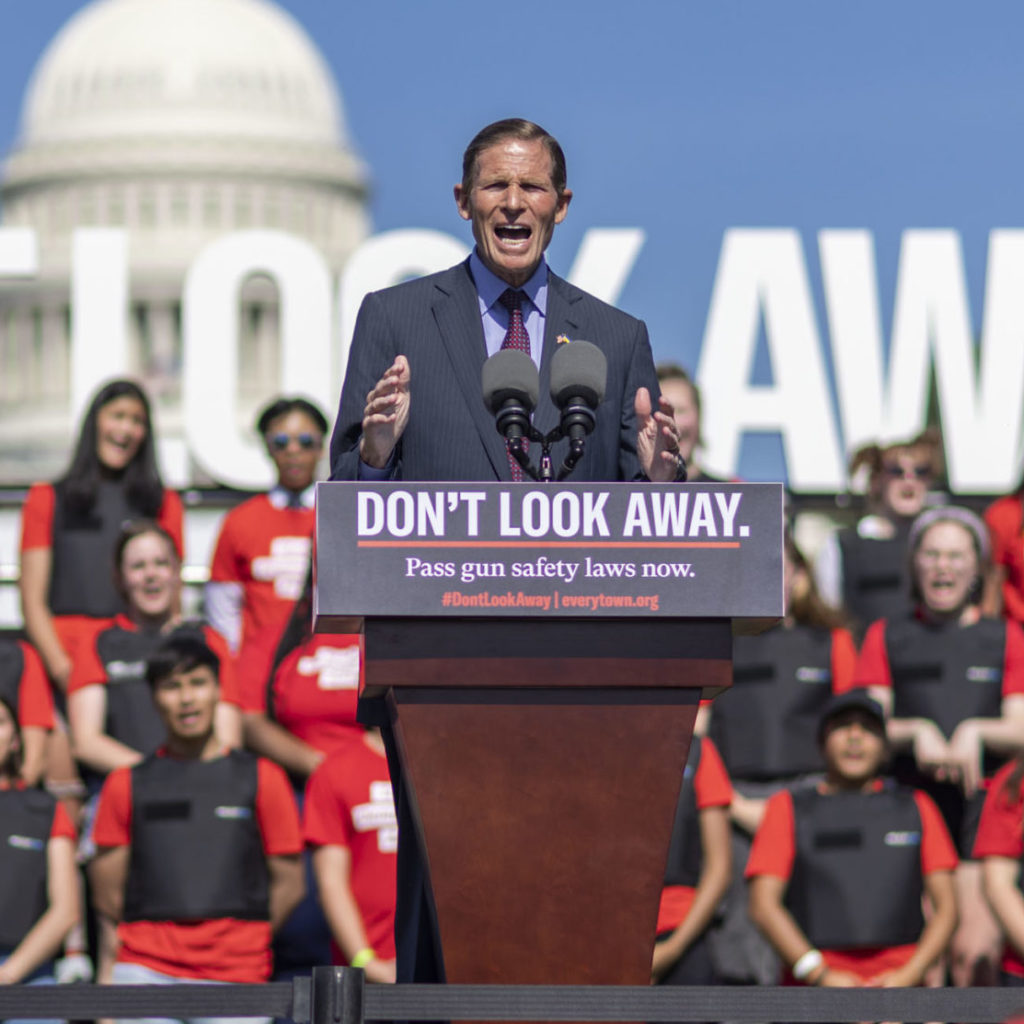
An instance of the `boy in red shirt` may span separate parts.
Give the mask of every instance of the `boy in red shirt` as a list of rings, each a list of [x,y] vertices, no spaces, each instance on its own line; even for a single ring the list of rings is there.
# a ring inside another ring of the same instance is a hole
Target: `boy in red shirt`
[[[224,751],[214,732],[214,712],[220,695],[218,658],[199,637],[178,634],[167,641],[148,662],[147,673],[154,701],[167,730],[166,745],[136,766],[116,769],[107,777],[101,795],[93,834],[99,851],[94,862],[95,901],[100,910],[119,922],[120,950],[113,974],[114,984],[193,982],[264,982],[270,974],[270,933],[285,920],[302,895],[301,840],[297,811],[286,776],[275,764],[241,751]]]
[[[903,987],[921,984],[925,971],[945,950],[957,922],[953,873],[958,858],[938,809],[925,793],[889,783],[879,775],[887,756],[884,715],[881,706],[862,690],[852,690],[833,699],[821,717],[820,741],[826,764],[826,778],[816,790],[780,791],[769,802],[750,854],[746,874],[750,882],[750,915],[788,967],[786,980],[830,987],[862,986]],[[926,893],[933,909],[926,924],[921,913],[921,896]]]
[[[324,911],[331,929],[333,962],[363,968],[369,981],[395,982],[395,952],[394,921],[396,880],[397,822],[387,762],[379,729],[374,728],[332,753],[310,777],[304,812],[304,831],[307,844],[313,848],[313,865]]]

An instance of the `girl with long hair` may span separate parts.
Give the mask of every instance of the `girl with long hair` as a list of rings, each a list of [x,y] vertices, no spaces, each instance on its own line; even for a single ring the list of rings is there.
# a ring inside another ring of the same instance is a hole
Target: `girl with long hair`
[[[155,519],[171,533],[178,551],[182,552],[183,506],[177,494],[164,488],[157,466],[149,400],[140,385],[130,380],[114,380],[103,386],[94,396],[84,416],[70,464],[64,475],[53,484],[36,483],[30,490],[22,514],[20,597],[26,633],[41,655],[50,677],[61,692],[66,691],[79,636],[91,619],[112,617],[123,609],[109,570],[110,554],[123,521],[142,517]]]

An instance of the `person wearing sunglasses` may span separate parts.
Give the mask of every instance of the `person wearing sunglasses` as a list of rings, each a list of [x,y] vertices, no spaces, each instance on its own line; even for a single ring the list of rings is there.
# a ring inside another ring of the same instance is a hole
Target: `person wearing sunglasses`
[[[832,606],[845,608],[859,634],[875,620],[905,613],[908,609],[909,578],[907,560],[907,536],[912,522],[926,507],[929,493],[942,476],[941,442],[935,431],[926,431],[915,438],[886,445],[870,444],[854,452],[848,471],[852,481],[867,475],[865,502],[867,512],[855,525],[832,534],[821,548],[814,568],[821,596]]]
[[[255,426],[275,467],[277,480],[269,492],[247,499],[225,516],[215,548],[205,594],[207,619],[226,638],[239,664],[262,680],[295,603],[301,595],[311,551],[314,522],[314,486],[328,423],[320,408],[302,397],[278,396],[261,410]]]

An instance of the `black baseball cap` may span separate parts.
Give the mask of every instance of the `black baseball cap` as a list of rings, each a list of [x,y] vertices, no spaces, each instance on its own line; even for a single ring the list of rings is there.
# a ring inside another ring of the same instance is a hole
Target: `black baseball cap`
[[[879,702],[872,697],[866,688],[857,688],[832,697],[823,711],[819,721],[818,734],[819,743],[823,740],[826,729],[831,720],[846,711],[855,709],[864,712],[876,720],[884,735],[885,729],[885,713]]]

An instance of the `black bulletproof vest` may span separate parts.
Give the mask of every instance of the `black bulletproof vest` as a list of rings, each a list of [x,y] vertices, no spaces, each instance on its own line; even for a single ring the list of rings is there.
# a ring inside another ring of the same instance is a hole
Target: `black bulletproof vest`
[[[63,483],[55,485],[55,501],[52,546],[52,568],[49,595],[49,607],[55,615],[81,614],[96,617],[112,617],[123,609],[123,602],[114,584],[113,569],[114,547],[123,523],[140,517],[142,511],[129,504],[123,488],[117,481],[102,481],[98,488],[95,504],[87,513],[72,508],[65,498]]]
[[[933,720],[948,739],[962,720],[975,717],[998,718],[1001,713],[1002,691],[1006,636],[1005,621],[985,618],[970,626],[961,626],[956,623],[932,624],[910,616],[886,624],[886,647],[893,683],[893,716],[898,717],[921,717]],[[901,754],[894,762],[894,770],[904,779],[912,778],[912,758]],[[983,769],[989,777],[1005,759],[985,754]]]
[[[759,635],[735,637],[733,647],[733,687],[714,698],[709,735],[720,751],[731,778],[750,780],[782,779],[823,769],[817,738],[818,722],[832,692],[832,632],[800,625],[788,629],[780,626]]]
[[[258,759],[244,752],[235,751],[211,761],[181,761],[154,755],[132,769],[132,846],[125,898],[124,920],[178,921],[229,918],[255,920],[268,920],[268,873],[256,811]]]
[[[921,818],[911,789],[889,784],[881,792],[820,794],[813,790],[794,791],[795,859],[784,902],[813,946],[827,949],[884,948],[916,942],[922,929]]]
[[[886,624],[886,647],[892,678],[895,717],[923,717],[933,720],[948,738],[962,720],[975,717],[1000,717],[1006,638],[1005,621],[985,618],[970,626],[949,623],[938,625],[924,622],[916,618],[904,618]]]
[[[702,739],[695,736],[692,740],[684,772],[682,784],[675,814],[664,881],[664,886],[697,886],[702,865],[702,849],[695,786],[695,777],[702,751]]]
[[[0,637],[0,696],[17,715],[18,711],[21,680],[24,672],[24,652],[16,641]]]
[[[900,526],[892,539],[875,539],[860,537],[855,528],[841,531],[838,536],[841,556],[843,580],[843,602],[847,610],[863,629],[879,618],[899,617],[907,613],[911,605],[909,566],[907,545],[908,529]]]
[[[0,953],[11,952],[48,908],[47,875],[47,845],[53,824],[56,800],[44,791],[33,789],[23,790],[12,789],[0,791],[0,919]]]
[[[150,687],[145,678],[146,662],[165,637],[157,631],[132,631],[114,625],[98,634],[96,641],[97,654],[104,667],[107,680],[106,693],[107,708],[105,730],[108,735],[131,748],[147,755],[155,751],[166,739],[166,731],[154,704]]]

